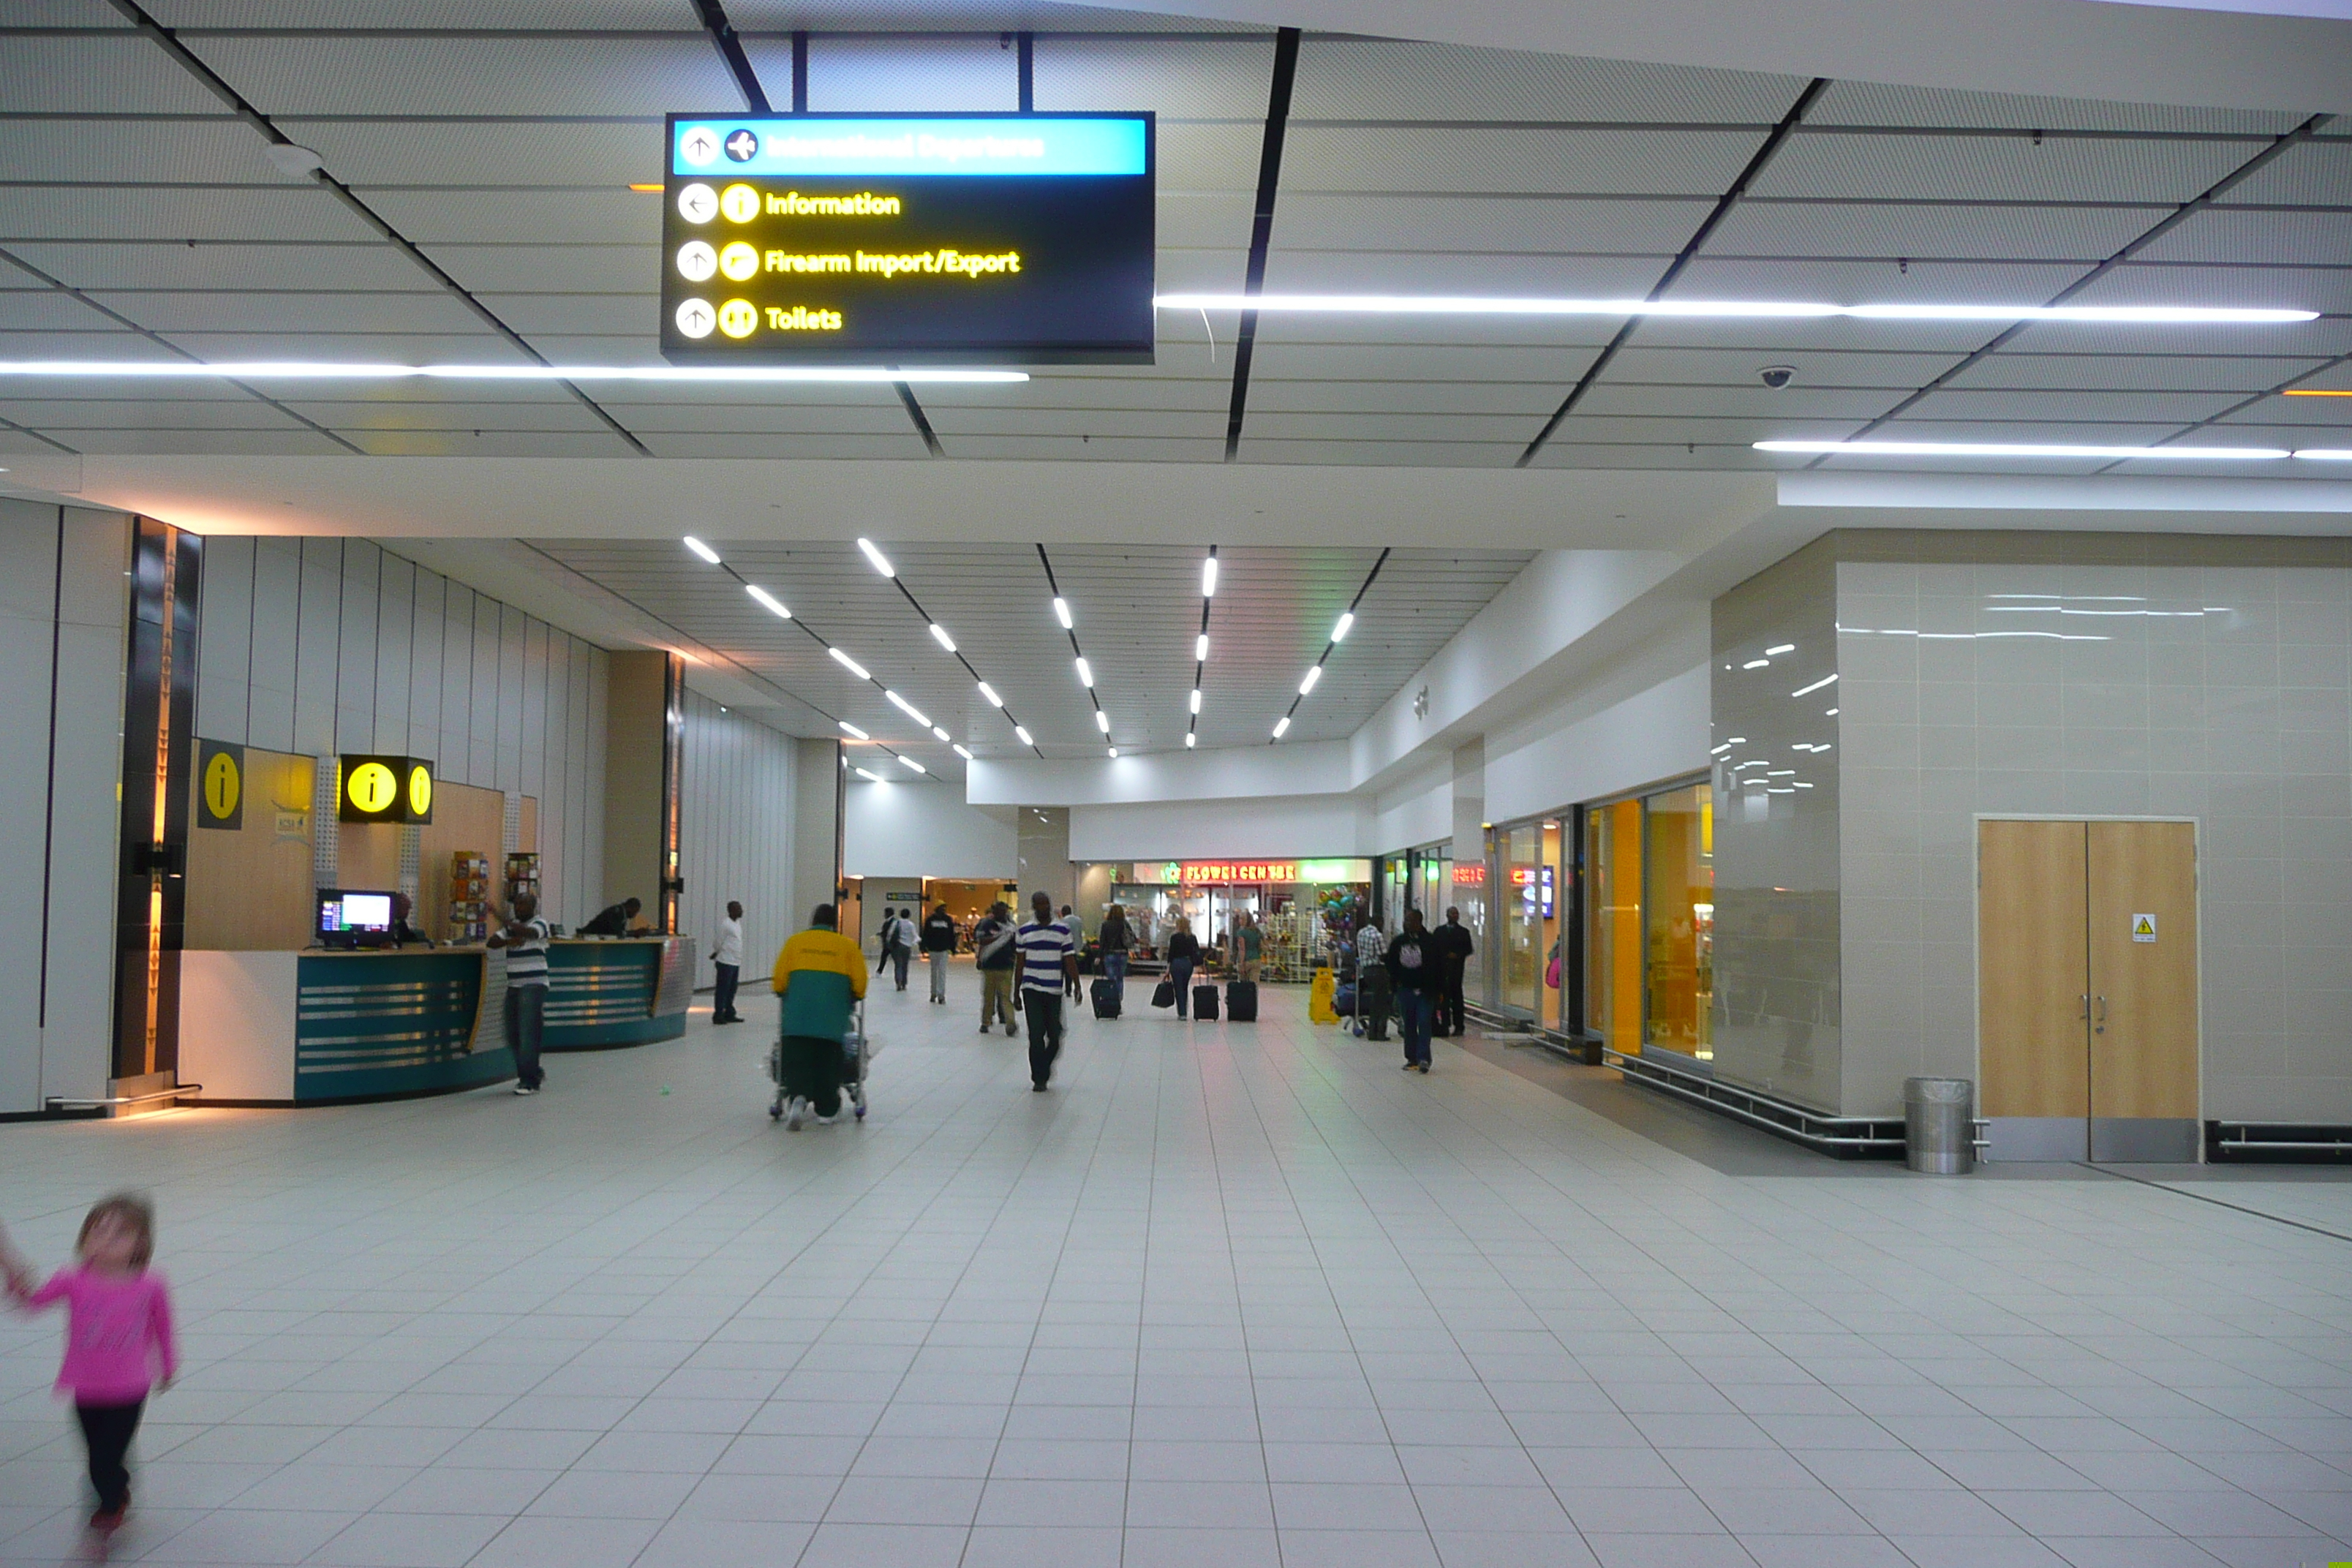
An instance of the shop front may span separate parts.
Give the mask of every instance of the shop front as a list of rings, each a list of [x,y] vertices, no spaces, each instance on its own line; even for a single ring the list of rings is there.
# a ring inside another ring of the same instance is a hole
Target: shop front
[[[1505,1017],[1629,1056],[1664,1050],[1701,1063],[1712,1059],[1714,902],[1713,803],[1709,784],[1690,779],[1489,828],[1487,873],[1496,940],[1494,959],[1484,969],[1490,1009]]]
[[[1232,934],[1240,915],[1251,915],[1263,933],[1262,981],[1302,982],[1330,961],[1330,948],[1370,905],[1374,889],[1372,861],[1360,859],[1221,859],[1082,863],[1078,868],[1086,932],[1097,934],[1105,908],[1120,905],[1137,946],[1132,961],[1147,971],[1156,966],[1180,916],[1218,968],[1223,969],[1232,950]]]

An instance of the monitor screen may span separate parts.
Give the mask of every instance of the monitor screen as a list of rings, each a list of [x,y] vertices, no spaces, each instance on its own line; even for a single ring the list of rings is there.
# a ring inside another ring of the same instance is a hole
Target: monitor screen
[[[322,934],[363,931],[387,931],[392,924],[392,893],[388,891],[320,889],[318,896],[318,931]]]

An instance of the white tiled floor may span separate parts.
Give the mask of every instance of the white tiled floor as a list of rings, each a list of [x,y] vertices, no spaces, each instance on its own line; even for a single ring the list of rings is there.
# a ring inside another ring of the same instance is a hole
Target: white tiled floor
[[[221,1564],[1139,1568],[1561,1568],[2281,1564],[2352,1557],[2352,1243],[2113,1178],[1956,1181],[1811,1163],[1786,1176],[1727,1176],[1492,1063],[1442,1046],[1430,1079],[1401,1074],[1396,1052],[1304,1026],[1300,993],[1271,989],[1258,1026],[1079,1020],[1055,1094],[1030,1095],[1020,1043],[976,1035],[970,972],[949,1008],[881,994],[872,1123],[788,1133],[767,1120],[760,1023],[644,1049],[551,1058],[550,1090],[303,1112],[196,1111],[122,1123],[0,1127],[8,1221],[43,1262],[62,1257],[82,1206],[115,1184],[152,1187],[184,1321],[188,1373],[151,1407],[121,1558]],[[0,1563],[71,1556],[82,1511],[77,1444],[48,1394],[57,1330],[51,1322],[0,1330]],[[2300,1184],[2295,1216],[2352,1235],[2352,1186]],[[2260,1183],[2221,1195],[2261,1207]]]

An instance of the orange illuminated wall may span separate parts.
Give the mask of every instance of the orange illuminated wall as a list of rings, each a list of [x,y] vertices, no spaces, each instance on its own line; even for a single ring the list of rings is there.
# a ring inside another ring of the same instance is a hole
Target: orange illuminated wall
[[[1643,1031],[1642,807],[1637,800],[1592,808],[1587,817],[1591,912],[1588,923],[1587,977],[1587,1027],[1601,1036],[1606,1047],[1626,1055],[1640,1055]]]

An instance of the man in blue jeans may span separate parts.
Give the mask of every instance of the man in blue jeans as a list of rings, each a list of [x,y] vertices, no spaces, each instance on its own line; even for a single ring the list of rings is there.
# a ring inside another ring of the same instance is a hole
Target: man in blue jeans
[[[1131,944],[1131,936],[1121,906],[1115,903],[1108,906],[1098,936],[1100,960],[1104,975],[1110,980],[1116,995],[1123,1004],[1129,950]]]
[[[1404,1070],[1424,1074],[1430,1070],[1432,1011],[1441,982],[1442,955],[1417,909],[1408,909],[1403,918],[1403,931],[1388,945],[1384,962],[1391,976],[1393,1005],[1398,1015],[1405,1055]]]

